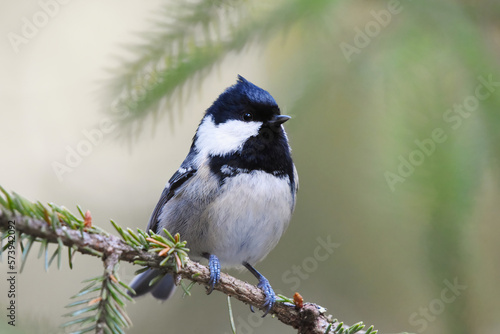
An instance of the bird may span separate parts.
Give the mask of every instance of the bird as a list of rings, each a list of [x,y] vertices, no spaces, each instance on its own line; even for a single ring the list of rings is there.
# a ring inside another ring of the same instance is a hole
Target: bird
[[[264,312],[263,318],[269,312],[276,301],[276,296],[269,282],[254,266],[274,248],[289,225],[295,206],[298,187],[298,174],[293,162],[288,137],[282,125],[292,117],[282,114],[277,103],[270,93],[238,75],[236,83],[225,89],[205,112],[193,138],[189,153],[179,168],[167,182],[158,202],[151,215],[146,229],[162,235],[164,228],[172,234],[179,233],[182,240],[186,240],[190,258],[195,261],[208,260],[210,278],[207,293],[211,293],[219,281],[221,268],[247,268],[259,281],[257,286],[265,294],[265,301],[261,308]],[[149,269],[134,278],[129,286],[136,292],[131,296],[136,297],[150,292],[156,299],[167,300],[175,289],[174,277],[168,274],[151,285],[150,281],[162,273],[157,269]]]

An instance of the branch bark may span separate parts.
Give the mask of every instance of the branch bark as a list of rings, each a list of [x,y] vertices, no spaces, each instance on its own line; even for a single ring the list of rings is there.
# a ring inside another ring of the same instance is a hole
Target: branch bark
[[[160,262],[165,259],[155,253],[134,249],[116,236],[112,235],[107,236],[74,230],[64,226],[53,230],[45,221],[0,210],[0,229],[5,231],[8,227],[10,221],[15,221],[16,230],[21,233],[43,239],[56,244],[59,238],[64,245],[77,248],[80,253],[96,256],[96,252],[102,253],[104,259],[112,255],[120,261],[132,262],[139,260],[146,262],[149,267],[161,269],[172,274],[172,270],[160,266]],[[283,323],[297,329],[299,334],[324,334],[330,325],[332,330],[337,326],[332,321],[331,316],[326,315],[326,309],[313,303],[304,303],[300,309],[289,303],[276,303],[269,313],[274,315]],[[263,292],[255,286],[226,274],[221,273],[220,282],[215,286],[216,290],[257,308],[263,305],[265,298]],[[210,276],[209,268],[194,261],[188,260],[185,265],[178,273],[174,273],[178,277],[195,282],[208,287]]]

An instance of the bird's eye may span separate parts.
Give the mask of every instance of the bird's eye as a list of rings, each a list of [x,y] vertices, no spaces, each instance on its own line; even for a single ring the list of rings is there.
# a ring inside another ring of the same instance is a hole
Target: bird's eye
[[[243,114],[243,120],[248,122],[253,120],[253,114],[251,112],[247,112]]]

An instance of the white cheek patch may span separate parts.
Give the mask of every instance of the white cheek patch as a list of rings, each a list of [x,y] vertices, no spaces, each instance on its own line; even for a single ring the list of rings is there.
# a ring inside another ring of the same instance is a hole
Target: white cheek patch
[[[232,120],[216,125],[215,124],[212,117],[207,117],[200,125],[197,132],[196,148],[203,154],[218,155],[223,155],[240,150],[248,138],[257,135],[259,130],[262,125],[262,122],[247,122],[236,120]]]

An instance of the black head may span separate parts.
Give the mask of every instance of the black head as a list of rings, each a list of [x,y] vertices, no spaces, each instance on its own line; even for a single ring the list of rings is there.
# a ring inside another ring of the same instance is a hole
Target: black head
[[[206,112],[195,135],[192,148],[203,155],[216,156],[223,156],[237,152],[242,153],[249,147],[246,143],[257,141],[265,146],[272,145],[279,141],[281,146],[288,145],[285,132],[281,124],[291,118],[285,115],[280,115],[280,110],[274,98],[266,91],[249,82],[239,75],[236,84],[226,89]]]
[[[210,167],[213,173],[219,176],[222,183],[226,177],[242,172],[246,173],[256,170],[264,171],[279,176],[288,176],[293,185],[293,164],[286,134],[281,124],[291,118],[280,114],[280,110],[274,98],[266,91],[251,83],[239,75],[237,83],[224,91],[207,111],[199,127],[192,146],[194,153],[210,158]]]
[[[276,117],[280,115],[280,110],[274,98],[265,90],[257,86],[238,75],[238,80],[236,84],[226,89],[206,112],[206,116],[211,115],[215,124],[224,123],[229,120],[240,120],[246,122],[275,122],[279,120],[283,123],[289,117]]]

